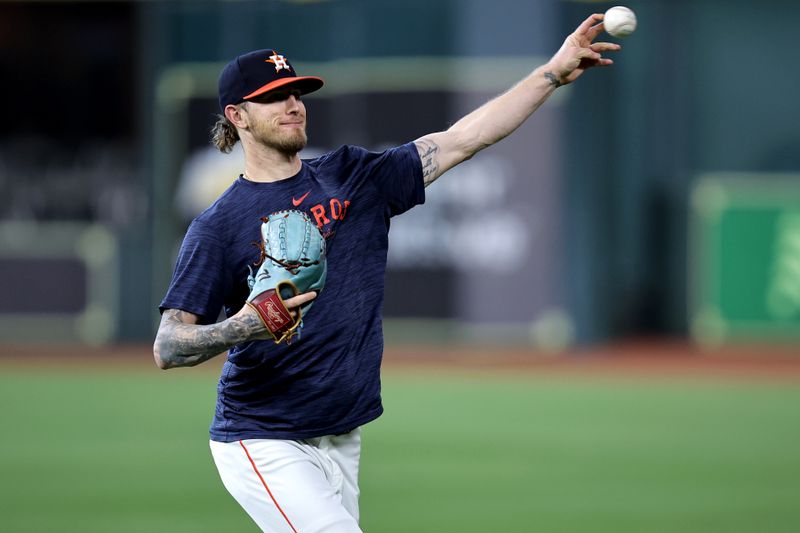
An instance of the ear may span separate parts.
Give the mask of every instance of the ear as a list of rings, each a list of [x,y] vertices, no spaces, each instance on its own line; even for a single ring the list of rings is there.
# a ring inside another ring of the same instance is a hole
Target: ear
[[[230,104],[225,107],[224,112],[226,118],[236,127],[240,129],[246,129],[248,125],[246,107],[243,105],[234,105]]]

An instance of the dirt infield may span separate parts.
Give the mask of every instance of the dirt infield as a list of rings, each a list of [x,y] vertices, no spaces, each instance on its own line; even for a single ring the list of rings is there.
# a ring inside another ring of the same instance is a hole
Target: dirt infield
[[[387,367],[423,366],[468,368],[518,373],[555,374],[597,376],[688,377],[733,378],[800,381],[800,346],[731,346],[714,349],[701,348],[682,342],[664,342],[640,341],[611,344],[600,347],[578,349],[554,355],[524,349],[437,349],[429,347],[393,348],[387,355]]]
[[[631,341],[598,347],[577,349],[559,354],[549,354],[525,348],[474,346],[388,346],[384,358],[384,369],[388,371],[413,371],[424,368],[428,372],[472,371],[521,374],[603,376],[694,377],[800,381],[800,345],[740,345],[714,349],[705,349],[682,342]],[[125,369],[157,372],[149,345],[136,344],[99,347],[48,345],[0,345],[0,367],[17,366],[79,371]],[[201,366],[208,371],[218,372],[223,361],[222,356]]]

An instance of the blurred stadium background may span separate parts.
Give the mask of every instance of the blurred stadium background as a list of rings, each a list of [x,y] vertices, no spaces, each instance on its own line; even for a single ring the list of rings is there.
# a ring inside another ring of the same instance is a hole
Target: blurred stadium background
[[[429,189],[426,205],[396,219],[392,228],[386,300],[386,415],[367,429],[363,472],[363,521],[366,531],[800,531],[800,388],[800,78],[793,55],[800,4],[789,0],[629,0],[640,22],[611,69],[592,72],[555,95],[517,133],[453,171]],[[148,354],[162,297],[185,226],[241,171],[241,153],[222,157],[209,149],[207,132],[216,115],[216,78],[223,63],[244,50],[276,46],[302,72],[324,76],[327,87],[308,99],[310,156],[347,143],[378,150],[441,130],[545,61],[583,18],[613,6],[611,2],[482,0],[0,2],[2,91],[10,126],[0,131],[0,422],[0,531],[252,531],[219,482],[205,446],[219,361],[194,370],[158,373]]]

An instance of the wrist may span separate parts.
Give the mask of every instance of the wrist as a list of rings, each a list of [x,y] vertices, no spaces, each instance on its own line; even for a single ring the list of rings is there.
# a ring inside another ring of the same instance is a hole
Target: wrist
[[[245,303],[240,311],[230,318],[231,326],[234,331],[237,338],[237,343],[244,342],[250,340],[254,337],[259,336],[266,330],[265,326],[258,313],[249,303]]]
[[[541,71],[541,76],[549,85],[555,89],[565,84],[565,82],[556,69],[549,63],[542,66]]]

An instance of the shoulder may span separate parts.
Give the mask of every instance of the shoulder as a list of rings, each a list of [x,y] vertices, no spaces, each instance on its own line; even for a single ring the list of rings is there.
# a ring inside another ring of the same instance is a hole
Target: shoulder
[[[215,201],[192,220],[187,230],[187,235],[194,236],[201,236],[205,239],[213,238],[214,241],[228,234],[231,228],[236,226],[235,220],[251,200],[252,195],[246,191],[238,178],[231,186],[218,197]]]
[[[343,165],[351,161],[355,161],[362,159],[367,150],[357,146],[349,145],[343,145],[338,148],[314,158],[304,159],[303,162],[313,168],[319,168],[329,166]]]
[[[354,145],[344,145],[334,150],[314,159],[304,160],[305,163],[314,168],[320,168],[334,166],[338,167],[363,164],[367,164],[377,160],[390,160],[395,158],[414,157],[418,158],[418,148],[413,141],[397,146],[391,146],[379,149],[373,150]]]
[[[204,210],[194,219],[193,224],[208,225],[213,226],[225,223],[226,218],[232,215],[245,204],[252,200],[252,194],[246,190],[247,187],[240,176],[209,206]]]

